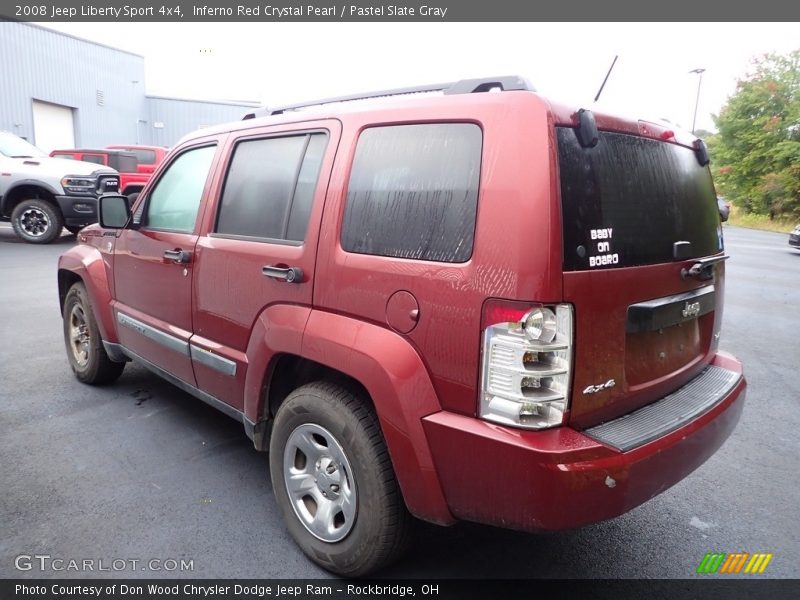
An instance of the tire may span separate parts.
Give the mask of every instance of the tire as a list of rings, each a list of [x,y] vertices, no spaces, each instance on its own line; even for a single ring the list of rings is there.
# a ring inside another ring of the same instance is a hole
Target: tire
[[[339,386],[325,382],[315,382],[293,390],[277,411],[270,442],[270,471],[276,501],[293,539],[310,559],[327,570],[339,575],[351,577],[365,576],[395,560],[408,547],[412,519],[405,506],[374,410],[369,403]],[[290,498],[289,485],[295,490]]]
[[[65,298],[63,314],[63,330],[68,359],[71,367],[77,379],[84,383],[95,385],[110,383],[116,380],[123,371],[125,364],[111,361],[104,348],[97,324],[90,305],[87,292],[83,283],[75,283],[69,290]]]
[[[13,228],[17,236],[27,242],[37,244],[45,244],[53,242],[61,233],[64,222],[63,216],[56,206],[44,199],[35,198],[21,201],[12,212],[11,219]]]
[[[65,224],[64,228],[70,233],[74,235],[78,233],[85,226],[66,226]]]

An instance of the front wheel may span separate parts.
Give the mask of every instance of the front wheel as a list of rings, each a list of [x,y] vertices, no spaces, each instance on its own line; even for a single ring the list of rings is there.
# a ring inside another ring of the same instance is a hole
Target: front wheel
[[[14,209],[11,216],[12,225],[16,234],[26,242],[38,244],[47,244],[58,238],[64,224],[63,216],[58,208],[48,201],[37,198],[21,201]]]
[[[367,401],[334,384],[322,382],[303,385],[289,395],[277,412],[270,442],[270,472],[276,500],[291,536],[309,558],[327,570],[340,575],[354,577],[367,575],[397,558],[408,544],[411,518],[404,504],[374,410]]]
[[[111,361],[104,348],[97,324],[90,305],[87,292],[83,283],[75,283],[67,293],[64,304],[63,317],[63,330],[69,363],[76,377],[82,382],[93,385],[114,382],[121,374],[126,364]]]

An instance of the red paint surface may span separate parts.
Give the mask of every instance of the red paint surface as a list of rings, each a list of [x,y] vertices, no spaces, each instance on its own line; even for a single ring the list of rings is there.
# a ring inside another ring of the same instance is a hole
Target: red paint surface
[[[360,382],[373,400],[406,504],[416,516],[439,523],[452,523],[455,517],[526,529],[570,527],[616,516],[667,488],[698,466],[720,446],[738,420],[744,398],[744,381],[724,402],[678,431],[627,453],[617,452],[584,436],[578,430],[638,408],[685,384],[709,362],[740,370],[736,361],[716,353],[725,273],[715,266],[718,305],[688,334],[669,333],[663,340],[627,339],[624,320],[628,304],[691,290],[702,284],[680,279],[678,272],[692,261],[633,268],[562,274],[561,213],[553,125],[573,123],[574,108],[550,103],[534,93],[504,93],[386,100],[383,108],[359,112],[358,107],[329,107],[205,129],[201,141],[215,141],[219,149],[204,193],[194,233],[181,235],[127,230],[105,237],[96,226],[83,231],[80,245],[64,254],[59,265],[85,280],[105,339],[135,345],[157,364],[238,409],[253,422],[260,418],[274,358],[283,354],[301,356],[345,373]],[[483,151],[474,248],[471,258],[461,265],[346,253],[339,240],[351,163],[360,131],[369,126],[446,121],[477,123],[483,131]],[[494,425],[476,418],[483,308],[487,322],[540,303],[570,302],[575,308],[575,358],[569,426],[535,432]],[[330,135],[304,244],[298,245],[216,237],[213,230],[230,150],[240,138],[304,131],[324,128]],[[235,378],[128,338],[114,322],[112,303],[153,326],[237,363]],[[599,128],[663,138],[666,132],[651,125],[597,113]],[[262,276],[265,265],[302,267],[304,279],[291,284]],[[194,252],[191,264],[183,266],[162,261],[163,250],[178,247]],[[670,354],[661,366],[636,359],[641,352],[662,351]],[[137,208],[173,158],[195,139],[173,150],[137,203]],[[591,396],[580,393],[586,386],[614,379],[618,385]],[[407,319],[416,304],[419,311],[413,328]],[[666,143],[692,143],[671,138]]]

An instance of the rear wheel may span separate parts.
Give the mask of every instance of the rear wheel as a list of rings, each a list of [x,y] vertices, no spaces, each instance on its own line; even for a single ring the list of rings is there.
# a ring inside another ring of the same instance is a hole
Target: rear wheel
[[[18,236],[27,242],[38,244],[46,244],[52,242],[60,235],[64,222],[61,212],[55,205],[45,200],[38,198],[21,201],[14,209],[11,217],[13,229]]]
[[[367,401],[334,384],[322,382],[305,385],[292,392],[280,407],[276,416],[270,443],[270,470],[276,500],[291,535],[307,556],[325,569],[344,576],[364,576],[395,560],[408,544],[411,518],[405,507],[375,413]]]
[[[113,382],[120,376],[126,363],[111,362],[104,348],[98,327],[90,305],[85,287],[82,283],[75,283],[67,293],[64,304],[63,317],[63,329],[68,359],[75,376],[81,381],[88,384],[101,384]]]

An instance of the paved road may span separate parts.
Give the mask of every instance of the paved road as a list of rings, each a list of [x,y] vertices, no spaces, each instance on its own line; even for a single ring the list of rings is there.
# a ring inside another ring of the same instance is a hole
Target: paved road
[[[193,559],[195,577],[327,577],[298,552],[280,523],[270,486],[266,456],[254,451],[239,425],[142,369],[129,365],[119,382],[103,389],[80,385],[69,372],[63,346],[55,281],[56,257],[75,242],[67,235],[51,246],[39,247],[18,243],[6,224],[0,224],[0,553],[0,577],[40,575],[36,570],[21,575],[13,567],[16,555],[40,553],[62,558],[127,559]],[[690,577],[705,552],[764,551],[776,555],[766,573],[776,577],[800,577],[800,468],[800,319],[797,308],[800,254],[787,249],[787,236],[726,227],[729,264],[722,347],[744,360],[751,388],[742,421],[727,444],[692,476],[652,501],[615,520],[575,531],[544,535],[530,535],[470,524],[444,529],[423,525],[414,553],[382,574],[400,577]],[[158,575],[125,571],[126,576]]]

